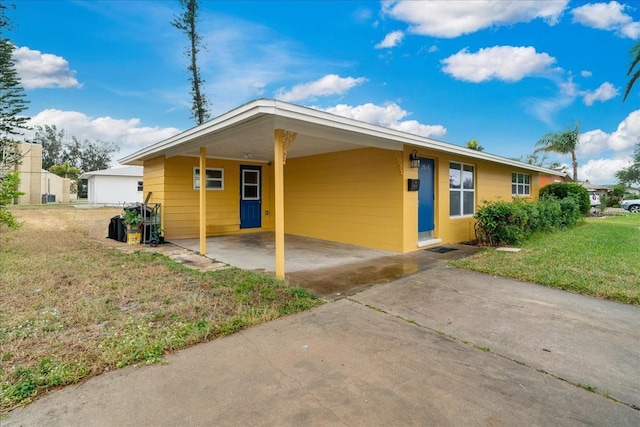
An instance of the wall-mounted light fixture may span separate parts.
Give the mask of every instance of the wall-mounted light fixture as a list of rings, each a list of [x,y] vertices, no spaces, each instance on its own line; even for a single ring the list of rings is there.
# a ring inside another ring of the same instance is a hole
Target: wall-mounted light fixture
[[[417,153],[417,150],[413,150],[410,154],[409,159],[410,157],[410,167],[413,168],[419,168],[420,164],[420,160]]]

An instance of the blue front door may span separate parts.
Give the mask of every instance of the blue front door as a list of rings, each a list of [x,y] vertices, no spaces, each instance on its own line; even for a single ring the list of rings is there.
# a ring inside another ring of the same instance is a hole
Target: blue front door
[[[261,227],[261,166],[250,166],[240,165],[240,228],[257,228]]]
[[[434,201],[435,197],[434,188],[434,159],[420,158],[420,163],[418,177],[420,180],[420,185],[418,193],[418,224],[419,240],[424,240],[433,238],[433,231],[435,227],[434,220]]]

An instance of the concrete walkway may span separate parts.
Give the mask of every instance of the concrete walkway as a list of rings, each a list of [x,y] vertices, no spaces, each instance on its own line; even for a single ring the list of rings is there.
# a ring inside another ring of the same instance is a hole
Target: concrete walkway
[[[22,409],[15,410],[0,423],[3,427],[35,425],[60,426],[223,426],[252,425],[305,426],[545,425],[562,426],[591,425],[640,426],[640,308],[447,267],[437,267],[390,283],[372,287],[353,296],[170,355],[164,365],[122,369],[57,391]]]

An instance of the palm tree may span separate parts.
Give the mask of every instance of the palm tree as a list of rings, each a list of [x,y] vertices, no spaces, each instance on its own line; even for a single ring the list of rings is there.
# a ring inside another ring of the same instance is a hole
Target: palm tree
[[[477,140],[476,139],[472,139],[466,143],[466,147],[477,151],[483,151],[484,149],[484,147],[478,144]]]
[[[576,151],[579,143],[579,123],[576,121],[575,129],[571,129],[568,125],[566,130],[562,132],[548,133],[543,136],[536,144],[537,149],[534,150],[534,154],[541,152],[552,152],[560,154],[571,154],[572,158],[573,174],[573,180],[577,182],[578,178],[577,171],[578,167],[578,163],[576,155]]]
[[[633,71],[636,66],[640,61],[640,42],[638,42],[631,48],[630,53],[633,57],[632,61],[626,74],[631,76],[629,81],[627,84],[623,98],[623,102],[625,101],[637,79],[640,78],[640,69]]]

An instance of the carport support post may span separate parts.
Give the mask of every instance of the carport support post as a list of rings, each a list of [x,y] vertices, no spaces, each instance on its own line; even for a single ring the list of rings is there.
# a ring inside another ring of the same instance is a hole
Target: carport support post
[[[206,147],[200,147],[199,168],[200,172],[199,205],[199,238],[200,252],[202,255],[206,255],[207,247],[206,243],[207,238],[206,231],[206,227],[207,223],[206,218],[206,202],[207,204],[206,195]]]
[[[285,278],[284,222],[284,196],[283,191],[284,181],[283,177],[284,159],[284,131],[276,128],[274,138],[274,170],[275,192],[275,253],[276,251],[275,269],[276,277]]]

